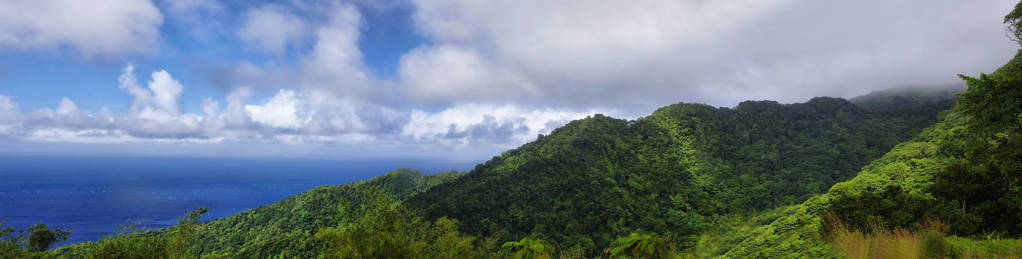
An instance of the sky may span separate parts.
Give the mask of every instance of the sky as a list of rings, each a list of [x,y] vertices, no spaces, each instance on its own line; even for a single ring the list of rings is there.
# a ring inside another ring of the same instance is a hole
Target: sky
[[[573,0],[557,1],[523,0],[244,1],[236,0],[0,0],[0,154],[159,156],[367,158],[408,157],[459,160],[484,159],[527,142],[570,121],[599,113],[631,120],[648,114],[659,107],[684,101],[731,108],[743,100],[775,100],[784,103],[804,102],[815,96],[851,97],[893,87],[960,84],[957,74],[975,75],[997,69],[1019,48],[1006,38],[1002,18],[1016,4],[1012,1],[908,0],[821,1],[817,0],[660,0],[638,1]]]

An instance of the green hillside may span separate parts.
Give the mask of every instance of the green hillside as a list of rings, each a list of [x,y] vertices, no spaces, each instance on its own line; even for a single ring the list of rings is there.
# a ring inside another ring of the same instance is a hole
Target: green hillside
[[[762,211],[802,201],[837,182],[851,178],[864,165],[934,122],[938,112],[949,107],[953,101],[947,98],[938,103],[924,102],[896,111],[869,111],[843,99],[816,98],[806,103],[785,105],[770,101],[744,102],[734,108],[718,108],[697,104],[677,104],[659,109],[651,115],[634,121],[621,120],[599,115],[572,122],[519,148],[508,151],[477,167],[465,176],[407,200],[409,207],[421,210],[426,218],[450,217],[461,220],[461,229],[466,233],[507,241],[529,236],[550,240],[564,247],[577,247],[594,253],[607,246],[616,238],[634,232],[655,232],[675,236],[682,241],[708,228],[711,216]]]
[[[1010,62],[990,75],[982,75],[978,78],[964,77],[969,86],[955,108],[943,114],[940,123],[928,128],[910,141],[900,144],[890,152],[863,169],[854,179],[834,185],[826,194],[814,197],[799,206],[797,212],[779,219],[760,230],[760,234],[745,241],[728,253],[728,257],[814,257],[837,256],[837,250],[826,242],[829,238],[824,233],[835,231],[828,221],[838,220],[849,228],[869,231],[879,221],[885,229],[919,229],[920,223],[935,219],[945,221],[947,234],[954,235],[941,255],[962,256],[1022,256],[1022,241],[1000,238],[1017,238],[1022,232],[1022,80],[1022,50]]]

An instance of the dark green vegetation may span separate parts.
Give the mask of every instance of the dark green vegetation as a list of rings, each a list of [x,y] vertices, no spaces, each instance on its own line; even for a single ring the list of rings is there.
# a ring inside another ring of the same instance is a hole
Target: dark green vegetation
[[[327,243],[314,237],[319,229],[337,226],[341,220],[351,220],[337,215],[343,203],[349,206],[360,206],[366,199],[360,188],[375,188],[391,194],[395,197],[406,197],[429,188],[433,185],[458,177],[460,173],[452,172],[436,174],[427,176],[411,170],[399,169],[368,181],[357,182],[336,186],[320,186],[302,194],[290,197],[275,203],[244,212],[228,217],[207,222],[197,233],[199,239],[204,241],[196,247],[198,254],[227,254],[249,258],[256,257],[262,258],[273,255],[289,258],[298,257],[313,257],[326,248]]]
[[[727,254],[732,257],[834,257],[837,252],[825,243],[829,232],[860,231],[875,239],[893,229],[921,231],[924,222],[939,219],[949,225],[945,231],[954,236],[946,239],[947,245],[935,245],[943,249],[940,254],[954,257],[965,256],[1022,256],[1022,242],[1003,238],[1018,238],[1022,233],[1022,51],[1009,63],[992,74],[975,78],[963,76],[970,88],[960,96],[957,107],[942,114],[940,123],[928,128],[910,141],[900,144],[887,154],[867,166],[852,180],[834,185],[828,193],[813,198],[800,205],[796,212],[777,220],[760,230],[761,234],[748,239]],[[827,213],[833,215],[834,220],[822,220]],[[925,249],[935,246],[921,245]]]
[[[54,255],[51,251],[47,251],[53,243],[65,240],[69,234],[68,230],[55,229],[51,229],[45,224],[36,224],[25,230],[17,230],[12,227],[4,227],[2,219],[0,222],[0,257],[51,257]]]
[[[816,98],[806,103],[786,105],[768,101],[744,102],[734,108],[718,108],[697,104],[677,104],[659,109],[650,116],[633,121],[621,120],[599,115],[572,122],[544,136],[478,166],[465,176],[408,199],[408,205],[421,211],[426,218],[450,217],[461,220],[461,229],[469,234],[504,240],[517,240],[527,236],[544,238],[566,247],[578,247],[592,255],[618,238],[633,233],[659,232],[689,242],[689,238],[708,229],[714,215],[755,212],[798,203],[839,181],[851,178],[861,167],[936,120],[936,113],[951,106],[953,100],[946,97],[938,102],[920,101],[901,109],[869,110],[842,99]]]

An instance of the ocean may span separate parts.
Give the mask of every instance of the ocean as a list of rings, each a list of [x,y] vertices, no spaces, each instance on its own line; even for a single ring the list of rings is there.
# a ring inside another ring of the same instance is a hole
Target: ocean
[[[321,185],[335,185],[372,178],[398,168],[411,168],[428,174],[452,170],[467,171],[480,161],[462,162],[410,159],[344,160],[297,160],[165,158],[121,158],[24,156],[20,157],[0,157],[0,219],[5,217],[3,225],[23,229],[38,222],[62,229],[70,229],[71,233],[68,240],[57,245],[96,240],[105,235],[117,234],[121,226],[134,225],[139,229],[156,229],[176,224],[178,218],[201,206],[209,206],[209,212],[203,216],[203,220],[223,217],[270,203]]]

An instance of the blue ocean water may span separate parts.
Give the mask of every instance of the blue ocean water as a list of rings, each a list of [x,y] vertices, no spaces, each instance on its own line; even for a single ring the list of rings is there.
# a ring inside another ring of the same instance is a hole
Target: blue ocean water
[[[431,173],[453,170],[465,171],[470,169],[478,162],[460,162],[410,159],[341,161],[331,160],[196,159],[182,158],[118,158],[25,156],[21,157],[0,157],[0,217],[7,217],[3,225],[23,229],[38,222],[63,229],[71,229],[69,240],[57,245],[98,239],[103,235],[116,234],[121,226],[133,224],[140,229],[155,229],[177,224],[176,219],[201,206],[207,206],[211,210],[202,218],[209,219],[227,216],[279,200],[320,185],[333,185],[368,179],[398,168],[409,168]]]

